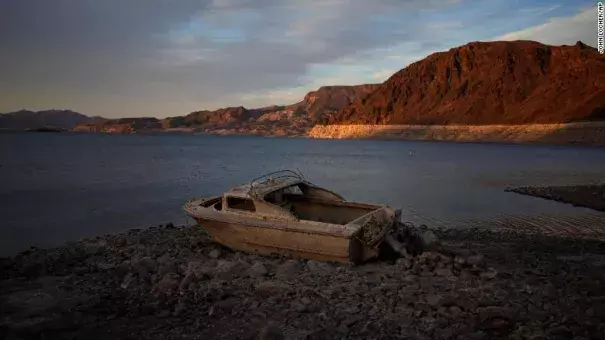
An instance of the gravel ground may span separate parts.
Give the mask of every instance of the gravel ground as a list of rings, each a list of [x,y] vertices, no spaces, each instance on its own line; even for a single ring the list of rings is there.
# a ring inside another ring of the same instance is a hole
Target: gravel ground
[[[523,187],[508,189],[505,191],[513,192],[525,195],[533,196],[565,203],[571,204],[575,206],[590,208],[599,211],[605,212],[605,185],[579,185],[575,186],[561,186],[539,187]]]
[[[13,258],[2,260],[0,267],[0,339],[111,339],[134,338],[157,339],[323,339],[338,338],[389,339],[602,339],[605,328],[605,244],[599,242],[476,230],[454,231],[435,231],[442,245],[415,258],[380,261],[355,267],[312,261],[250,255],[230,251],[213,244],[200,228],[167,226],[74,242],[55,249],[32,249]]]

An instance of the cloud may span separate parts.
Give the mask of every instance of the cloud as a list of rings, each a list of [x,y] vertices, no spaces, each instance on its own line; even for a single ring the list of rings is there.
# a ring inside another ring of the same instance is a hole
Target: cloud
[[[555,15],[562,17],[578,11],[575,5],[537,6],[542,0],[481,1],[477,0],[207,0],[77,0],[0,0],[0,74],[1,112],[22,108],[70,107],[90,115],[123,116],[174,116],[195,110],[242,105],[250,107],[297,102],[308,91],[324,85],[369,83],[383,81],[389,71],[395,71],[431,53],[475,40],[488,40],[508,32],[519,35],[528,27],[536,27]],[[553,33],[539,33],[538,37],[552,38]],[[569,22],[566,27],[577,25],[586,26],[578,21]]]
[[[592,8],[585,8],[573,16],[552,18],[542,24],[506,34],[496,38],[499,40],[536,40],[546,44],[560,45],[563,44],[571,45],[576,43],[577,41],[581,41],[588,45],[596,47],[597,42],[596,25],[596,11]]]
[[[521,12],[523,12],[540,15],[546,14],[555,10],[561,7],[561,5],[559,4],[554,4],[556,5],[543,6],[539,7],[525,8],[520,9]]]
[[[396,72],[399,71],[396,69],[382,69],[372,74],[372,78],[377,80],[378,82],[382,82],[389,78],[391,76]]]

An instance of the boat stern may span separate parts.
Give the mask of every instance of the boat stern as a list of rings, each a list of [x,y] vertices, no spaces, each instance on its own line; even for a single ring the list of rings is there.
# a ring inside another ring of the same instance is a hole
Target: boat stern
[[[401,218],[401,210],[392,208],[385,205],[384,207],[367,214],[350,223],[359,226],[358,230],[351,236],[349,248],[350,262],[354,264],[362,263],[371,259],[378,257],[380,253],[380,246],[384,241],[385,237],[393,228]]]

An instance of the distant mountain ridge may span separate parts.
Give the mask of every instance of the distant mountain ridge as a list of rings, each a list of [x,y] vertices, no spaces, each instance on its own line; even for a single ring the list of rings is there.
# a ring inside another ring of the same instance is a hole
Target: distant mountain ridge
[[[435,53],[397,72],[368,96],[358,100],[352,105],[340,111],[329,119],[329,124],[407,124],[430,125],[465,124],[476,125],[562,123],[580,121],[605,120],[605,58],[596,49],[579,42],[572,46],[551,46],[532,41],[498,41],[494,42],[474,42],[442,52]]]
[[[72,129],[79,124],[88,123],[94,123],[105,120],[100,117],[89,117],[80,113],[69,110],[51,110],[37,111],[21,110],[15,112],[0,114],[0,128],[5,129],[21,130],[30,129],[37,129],[51,127],[65,129]]]
[[[356,100],[372,92],[379,84],[366,84],[357,86],[324,86],[315,91],[309,92],[302,101],[291,105],[280,106],[275,105],[254,109],[248,109],[242,106],[221,108],[222,109],[196,111],[184,116],[178,116],[159,119],[151,117],[107,119],[99,117],[89,117],[82,114],[68,110],[51,110],[35,112],[24,110],[0,115],[0,128],[21,130],[53,127],[82,132],[128,133],[137,132],[168,131],[180,131],[218,133],[222,134],[235,133],[265,135],[305,135],[316,123],[328,121],[326,116],[348,106]]]
[[[299,102],[291,105],[281,106],[276,105],[253,109],[248,109],[242,106],[221,108],[222,109],[196,111],[184,116],[169,117],[164,119],[148,118],[113,119],[94,123],[85,122],[75,127],[74,131],[91,132],[113,132],[124,133],[140,131],[176,131],[203,132],[223,134],[237,133],[263,135],[305,135],[316,123],[327,122],[328,116],[348,106],[358,99],[362,98],[370,93],[380,85],[377,84],[366,84],[355,86],[324,86],[315,91],[310,92]]]

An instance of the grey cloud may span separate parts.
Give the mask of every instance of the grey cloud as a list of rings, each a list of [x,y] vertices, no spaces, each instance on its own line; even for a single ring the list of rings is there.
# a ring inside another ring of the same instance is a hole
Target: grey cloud
[[[595,11],[591,8],[586,8],[573,16],[560,18],[554,18],[542,24],[514,32],[509,33],[498,38],[505,40],[537,40],[547,44],[559,45],[564,44],[572,45],[579,40],[596,48],[597,42],[597,35],[595,21]]]
[[[0,111],[26,105],[23,98],[46,98],[44,102],[53,105],[52,96],[60,103],[80,103],[85,113],[113,115],[150,115],[166,116],[187,113],[173,111],[177,102],[199,103],[198,109],[211,108],[208,103],[241,104],[238,99],[239,94],[298,85],[311,65],[329,63],[347,56],[369,57],[368,51],[407,41],[432,40],[424,22],[420,22],[414,12],[423,9],[443,9],[443,5],[452,1],[422,0],[210,0],[204,1],[182,0],[0,0],[0,75],[0,90],[6,97],[0,105]],[[235,24],[244,26],[246,41],[226,43],[214,41],[206,36],[198,36],[184,42],[171,41],[166,33],[190,20],[201,20],[218,28],[231,28]],[[237,15],[255,13],[257,21],[237,22]],[[397,17],[387,20],[385,14],[398,13]],[[178,55],[188,54],[180,60]]]

